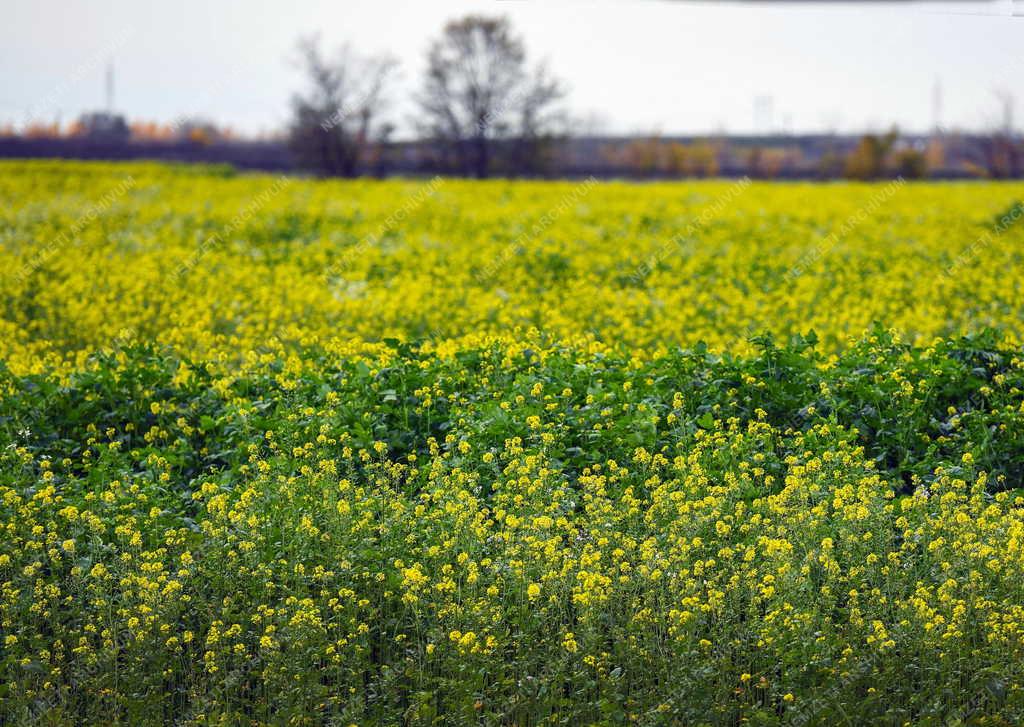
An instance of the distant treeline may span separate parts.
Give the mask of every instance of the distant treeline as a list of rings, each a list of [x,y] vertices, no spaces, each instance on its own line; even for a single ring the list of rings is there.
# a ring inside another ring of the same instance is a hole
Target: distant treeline
[[[496,176],[633,178],[660,179],[725,176],[776,179],[893,178],[1020,178],[1024,173],[1024,146],[1018,138],[979,135],[905,136],[894,139],[889,148],[881,148],[859,135],[790,135],[769,137],[563,137],[550,142],[542,167],[526,172],[502,163],[502,142],[497,143],[489,173]],[[286,140],[98,140],[87,137],[31,138],[0,136],[0,158],[58,158],[112,160],[145,159],[192,163],[219,163],[250,170],[301,172],[306,169]],[[432,140],[379,144],[352,172],[368,176],[462,174],[468,173],[445,156],[443,145]]]

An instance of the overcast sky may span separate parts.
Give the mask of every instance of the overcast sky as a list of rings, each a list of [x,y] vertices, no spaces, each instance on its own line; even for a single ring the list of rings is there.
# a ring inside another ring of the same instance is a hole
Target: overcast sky
[[[131,0],[0,0],[0,121],[21,125],[29,117],[70,121],[82,111],[103,107],[105,67],[111,59],[115,69],[115,108],[132,118],[172,122],[183,115],[202,115],[246,133],[270,132],[285,125],[290,94],[300,83],[290,59],[297,37],[317,31],[330,46],[348,42],[361,52],[389,52],[402,62],[394,113],[403,128],[415,109],[401,99],[418,86],[427,45],[448,19],[470,12],[507,15],[524,38],[534,60],[544,60],[569,86],[568,104],[576,114],[602,120],[605,131],[683,133],[767,131],[767,126],[795,131],[880,129],[894,122],[907,131],[925,131],[934,123],[935,87],[941,86],[941,123],[948,128],[978,129],[993,126],[1002,116],[996,91],[1003,89],[1017,96],[1015,128],[1024,127],[1024,0],[1001,0],[973,3],[712,3],[647,0],[370,0],[362,3],[321,0],[181,0],[161,4]],[[754,114],[756,97],[770,98],[771,113]]]

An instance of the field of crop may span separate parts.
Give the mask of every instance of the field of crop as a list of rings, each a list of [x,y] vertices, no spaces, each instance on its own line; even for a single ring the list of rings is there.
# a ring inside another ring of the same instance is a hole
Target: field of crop
[[[773,184],[743,180],[653,184],[431,180],[325,182],[156,165],[4,162],[0,175],[0,724],[372,725],[377,724],[1020,724],[1024,717],[1024,199],[1021,183]]]

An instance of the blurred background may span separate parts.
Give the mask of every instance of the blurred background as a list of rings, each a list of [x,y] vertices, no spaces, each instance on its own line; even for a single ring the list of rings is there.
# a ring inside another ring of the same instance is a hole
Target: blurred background
[[[1024,140],[1018,106],[1024,91],[1024,0],[980,0],[973,2],[764,2],[448,0],[428,3],[391,0],[340,3],[315,0],[204,3],[194,0],[156,6],[119,0],[88,2],[41,0],[7,6],[0,29],[0,157],[142,158],[230,164],[240,168],[305,172],[325,176],[453,174],[475,176],[663,178],[748,175],[761,178],[1009,178],[1024,175]]]

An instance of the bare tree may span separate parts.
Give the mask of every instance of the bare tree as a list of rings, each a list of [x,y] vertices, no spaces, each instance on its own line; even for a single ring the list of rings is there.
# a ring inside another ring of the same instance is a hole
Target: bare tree
[[[984,167],[989,177],[996,178],[1011,178],[1019,176],[1021,171],[1021,160],[1024,155],[1024,145],[1018,144],[1014,137],[1013,114],[1015,99],[1014,94],[1005,89],[996,89],[994,93],[1000,105],[1000,117],[991,123],[992,129],[989,134],[981,137],[980,144]]]
[[[568,125],[567,115],[557,104],[565,95],[564,86],[551,75],[545,65],[540,65],[526,81],[518,105],[518,128],[514,129],[514,135],[510,149],[510,163],[513,169],[519,172],[534,173],[541,171],[550,161],[548,154],[554,136],[564,133]]]
[[[1024,145],[1014,132],[1013,121],[1014,95],[1005,89],[994,89],[993,92],[999,104],[998,111],[984,115],[987,131],[970,138],[970,160],[967,164],[975,174],[997,179],[1012,178],[1020,175],[1024,166]]]
[[[299,164],[322,175],[355,176],[370,157],[375,148],[386,141],[393,127],[381,119],[385,105],[385,92],[397,66],[396,61],[386,57],[364,57],[355,53],[347,46],[341,48],[333,58],[326,57],[321,49],[318,36],[301,39],[298,45],[299,64],[307,79],[307,90],[292,97],[293,115],[289,130],[289,145]]]
[[[497,140],[509,140],[510,161],[528,165],[538,162],[539,146],[551,131],[558,116],[555,103],[565,95],[562,86],[541,66],[531,72],[527,69],[525,48],[521,39],[514,34],[507,18],[491,18],[472,15],[447,23],[441,37],[430,46],[423,92],[418,100],[422,110],[421,130],[443,145],[451,153],[458,168],[479,177],[488,177],[494,160]]]

